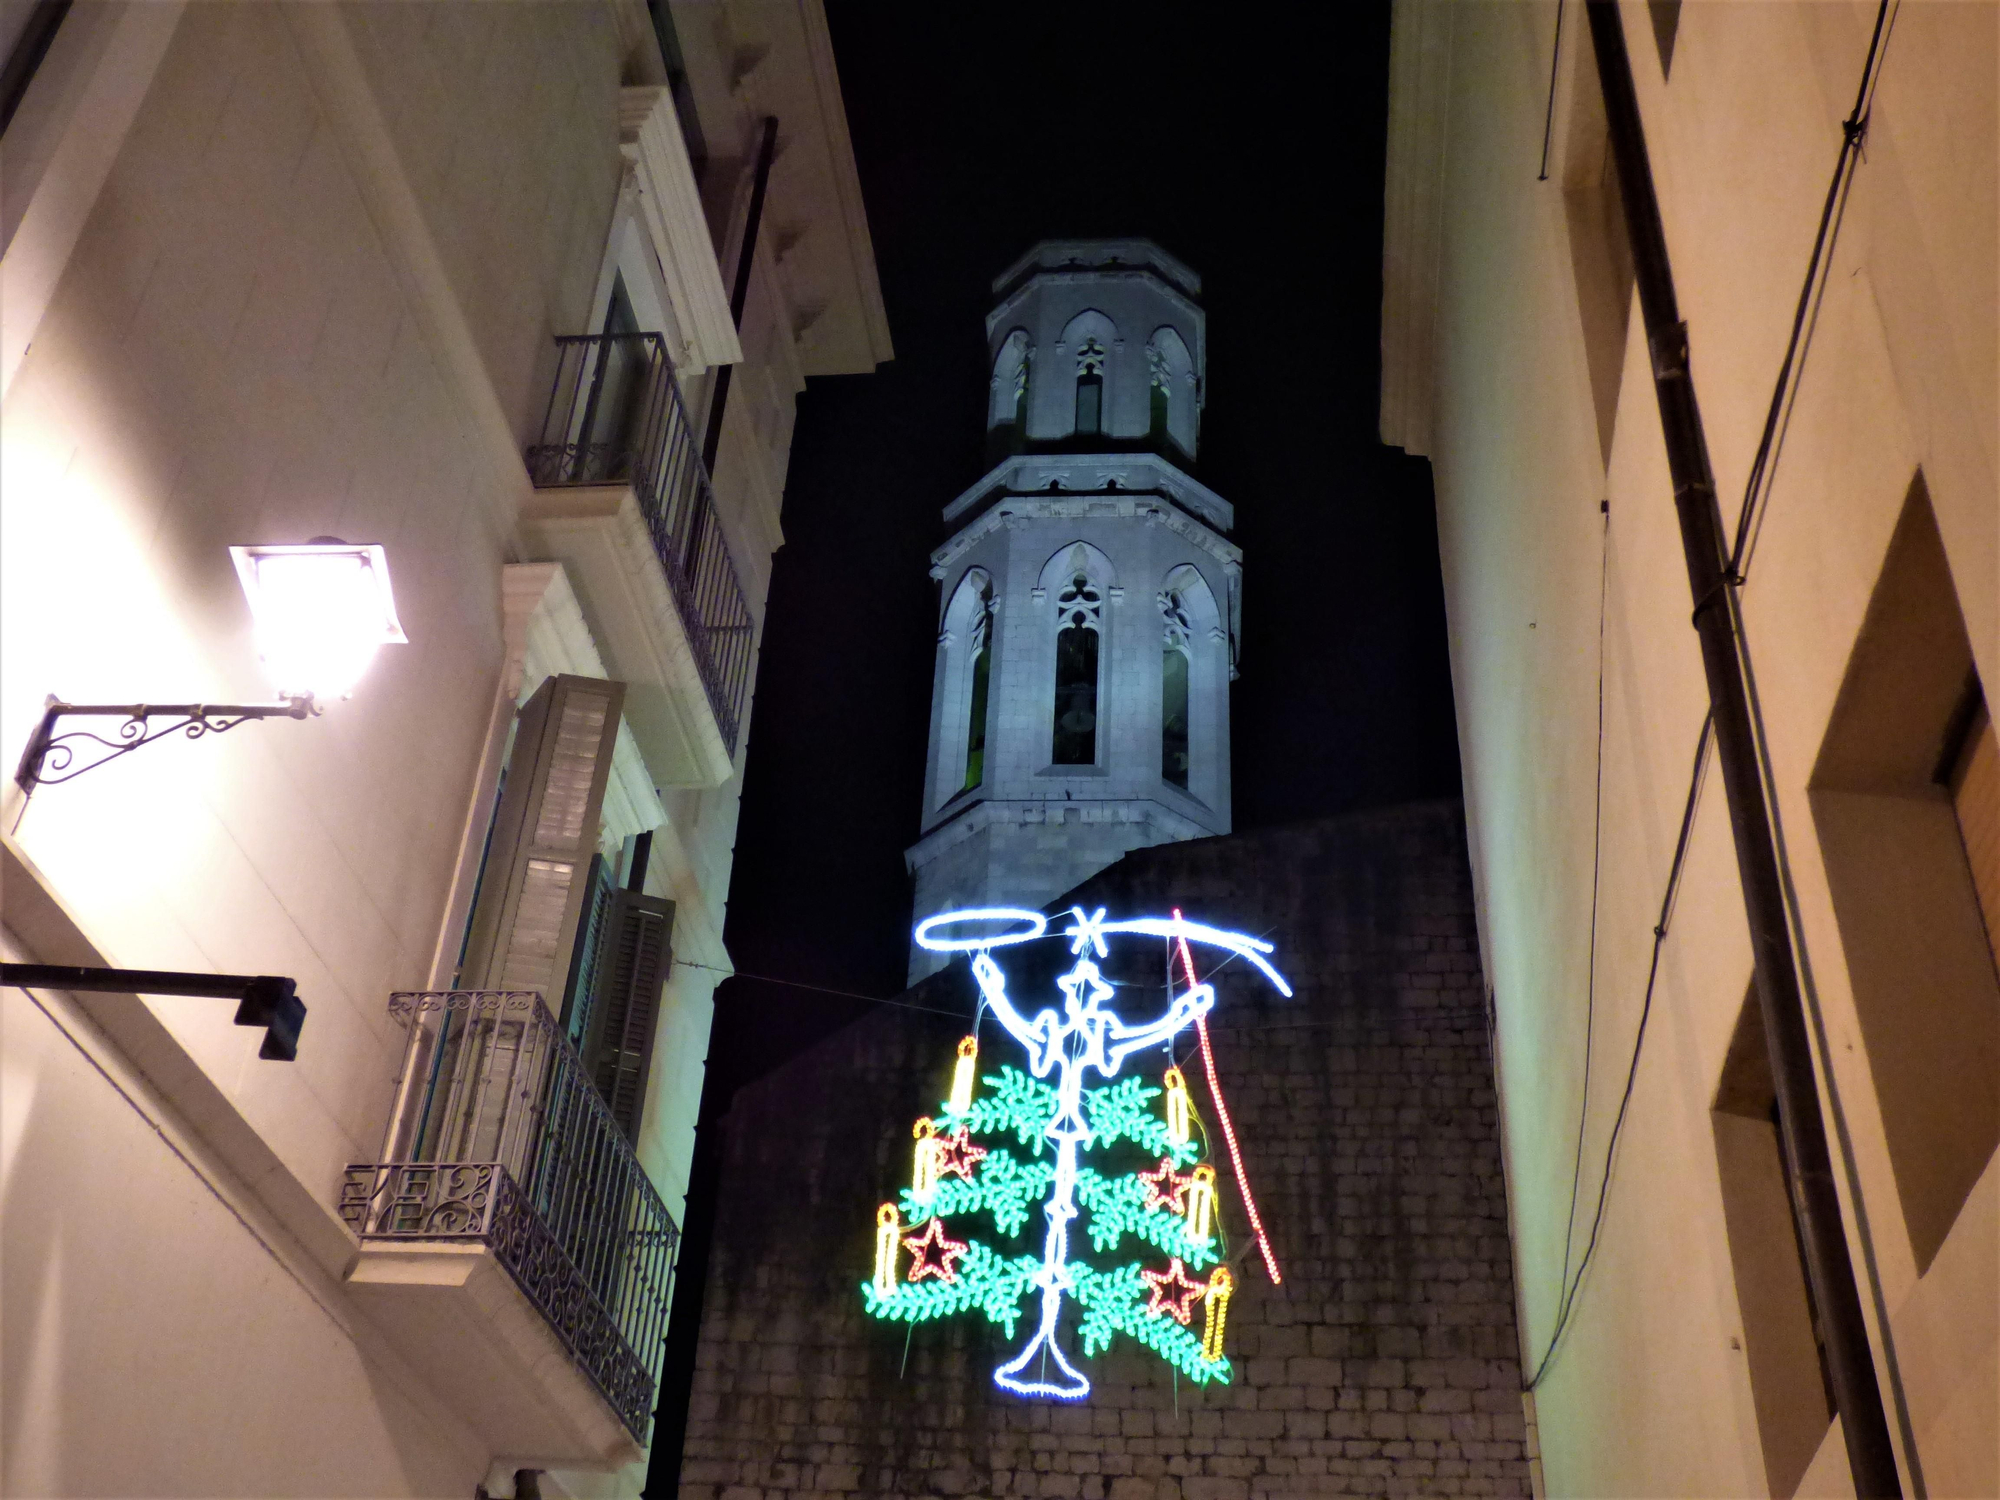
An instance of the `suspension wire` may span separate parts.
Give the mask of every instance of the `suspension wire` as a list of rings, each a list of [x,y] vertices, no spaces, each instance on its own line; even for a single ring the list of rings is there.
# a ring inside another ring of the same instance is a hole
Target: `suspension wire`
[[[1664,943],[1667,937],[1700,799],[1708,751],[1713,735],[1713,713],[1705,716],[1697,743],[1684,813],[1654,932],[1654,940],[1642,1006],[1621,1100],[1605,1150],[1604,1167],[1589,1235],[1573,1279],[1565,1289],[1548,1345],[1532,1377],[1524,1383],[1523,1390],[1534,1392],[1550,1367],[1571,1318],[1588,1268],[1596,1249],[1607,1204],[1617,1148],[1628,1113],[1651,1012]]]
[[[1553,115],[1558,82],[1564,12],[1563,0],[1557,0],[1557,4],[1544,135],[1537,181],[1547,181],[1553,124]]]
[[[1775,472],[1776,453],[1796,398],[1817,317],[1816,310],[1826,291],[1832,251],[1854,167],[1864,143],[1887,41],[1902,0],[1881,0],[1853,109],[1841,125],[1841,144],[1821,214],[1783,358],[1748,478],[1726,573],[1738,586],[1742,583]]]
[[[1604,645],[1608,583],[1608,501],[1602,503],[1599,618],[1598,623],[1596,701],[1596,734],[1590,915],[1583,1076],[1568,1214],[1565,1229],[1564,1252],[1559,1288],[1568,1287],[1575,1214],[1580,1195],[1581,1170],[1589,1108],[1594,1031],[1594,1001],[1600,888],[1604,726]]]

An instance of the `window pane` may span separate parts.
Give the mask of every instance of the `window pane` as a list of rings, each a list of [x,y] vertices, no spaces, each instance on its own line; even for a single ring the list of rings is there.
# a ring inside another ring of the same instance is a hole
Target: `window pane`
[[[1096,758],[1095,741],[1099,640],[1097,631],[1075,625],[1059,632],[1057,639],[1055,710],[1052,762],[1059,765],[1094,765]]]
[[[967,746],[967,764],[962,789],[976,788],[983,781],[983,759],[986,731],[990,652],[980,651],[973,660]]]
[[[1102,430],[1101,415],[1102,377],[1094,373],[1080,376],[1077,383],[1076,406],[1076,431],[1080,434],[1096,434]]]
[[[1189,785],[1189,733],[1188,712],[1189,700],[1188,659],[1180,650],[1169,648],[1163,652],[1162,685],[1162,778],[1184,789]]]

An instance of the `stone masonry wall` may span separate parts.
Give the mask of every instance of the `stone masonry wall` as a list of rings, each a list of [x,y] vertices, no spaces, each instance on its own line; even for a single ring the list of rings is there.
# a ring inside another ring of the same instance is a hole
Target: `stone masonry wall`
[[[908,1328],[867,1319],[859,1290],[872,1262],[873,1211],[907,1179],[910,1120],[937,1107],[972,999],[962,963],[926,981],[885,1010],[738,1096],[733,1110],[679,1494],[687,1500],[773,1500],[782,1496],[1043,1496],[1098,1500],[1242,1500],[1270,1495],[1528,1495],[1506,1216],[1486,1021],[1459,807],[1429,804],[1136,851],[1079,889],[1077,898],[1128,915],[1180,905],[1193,917],[1271,937],[1297,996],[1285,1001],[1237,964],[1219,973],[1211,1031],[1223,1085],[1285,1280],[1271,1286],[1253,1254],[1241,1261],[1227,1338],[1235,1383],[1197,1389],[1126,1339],[1084,1366],[1094,1391],[1078,1405],[1022,1401],[995,1388],[990,1373],[1019,1343],[972,1314]],[[1233,1187],[1224,1207],[1243,1223]]]

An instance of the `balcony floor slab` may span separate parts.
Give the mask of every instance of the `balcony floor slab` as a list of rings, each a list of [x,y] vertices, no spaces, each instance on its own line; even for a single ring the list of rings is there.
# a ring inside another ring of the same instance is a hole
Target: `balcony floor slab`
[[[346,1281],[351,1298],[443,1400],[498,1453],[522,1468],[616,1469],[637,1461],[645,1453],[491,1250],[475,1243],[365,1243]]]

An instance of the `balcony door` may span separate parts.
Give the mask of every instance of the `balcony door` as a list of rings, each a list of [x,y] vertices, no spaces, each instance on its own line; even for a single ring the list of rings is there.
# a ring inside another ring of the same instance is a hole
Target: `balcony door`
[[[653,385],[653,347],[642,335],[621,274],[615,276],[585,404],[578,450],[579,463],[588,471],[578,477],[586,482],[609,483],[634,482],[637,465],[644,453],[650,393]]]

